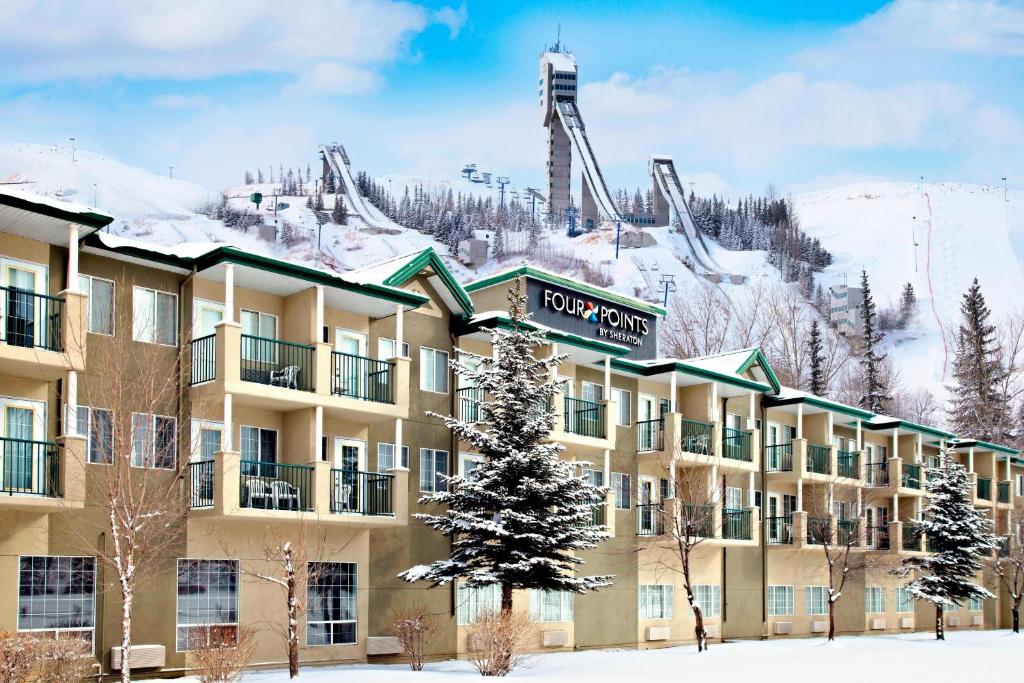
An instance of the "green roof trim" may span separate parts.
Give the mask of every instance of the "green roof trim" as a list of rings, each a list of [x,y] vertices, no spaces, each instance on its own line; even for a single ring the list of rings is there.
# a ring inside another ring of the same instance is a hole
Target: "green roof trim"
[[[954,434],[935,428],[900,419],[895,419],[888,422],[874,423],[870,423],[863,425],[866,428],[875,431],[892,428],[898,428],[923,433],[944,440],[949,440],[955,438]]]
[[[737,371],[737,374],[742,374],[746,372],[756,363],[760,364],[764,370],[775,392],[781,391],[781,384],[769,364],[767,359],[760,348],[755,348],[750,355],[740,367]]]
[[[453,295],[466,316],[471,316],[475,310],[471,298],[467,292],[457,281],[434,249],[431,247],[424,250],[394,273],[384,279],[384,284],[389,286],[400,287],[426,268],[431,267],[447,288]]]
[[[974,439],[961,439],[959,443],[955,443],[953,447],[967,447],[976,446],[986,450],[990,450],[1007,454],[1014,456],[1019,456],[1021,451],[1010,447]]]
[[[808,396],[797,396],[786,398],[777,398],[771,397],[764,399],[763,403],[768,407],[774,407],[804,403],[826,410],[842,414],[862,420],[862,426],[868,426],[863,421],[871,419],[875,415],[868,411],[838,403],[820,397],[807,395]]]
[[[465,285],[465,290],[471,293],[500,283],[509,281],[521,276],[529,277],[586,293],[658,316],[664,317],[667,313],[664,308],[601,288],[565,277],[524,265]]]
[[[630,353],[627,347],[589,339],[580,336],[562,332],[549,328],[543,330],[547,339],[558,343],[562,343],[618,358]],[[511,320],[506,314],[474,322],[463,322],[455,331],[456,335],[460,336],[478,331],[483,328],[489,328],[488,321],[494,321],[494,326],[501,329],[512,329],[513,325]],[[533,330],[540,330],[537,326],[527,321],[523,326]]]
[[[739,378],[692,366],[681,361],[671,360],[655,365],[644,365],[624,358],[612,359],[612,367],[641,376],[648,377],[669,372],[678,372],[751,390],[767,393],[773,390],[772,386],[743,378]]]
[[[250,253],[231,246],[218,247],[197,258],[183,257],[129,245],[112,247],[107,245],[94,234],[85,239],[85,244],[106,250],[186,270],[194,269],[201,271],[222,263],[230,263],[259,269],[292,277],[323,286],[373,297],[416,308],[427,303],[430,298],[416,293],[381,285],[352,283],[332,274],[303,265]]]
[[[6,194],[0,192],[0,204],[80,225],[91,229],[95,232],[113,222],[114,217],[106,214],[90,211],[79,212],[62,209],[45,202],[37,202]]]

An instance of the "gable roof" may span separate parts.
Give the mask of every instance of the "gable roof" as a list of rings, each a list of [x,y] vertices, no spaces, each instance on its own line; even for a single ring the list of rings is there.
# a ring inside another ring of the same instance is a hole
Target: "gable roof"
[[[841,403],[800,390],[789,387],[783,387],[776,397],[766,398],[764,402],[767,407],[789,405],[802,403],[829,411],[840,413],[855,418],[863,420],[862,425],[866,425],[875,415],[869,411]]]
[[[66,245],[68,238],[68,224],[74,224],[86,229],[80,231],[80,237],[103,228],[114,220],[113,216],[94,208],[18,190],[0,187],[0,222],[5,232],[54,244]]]
[[[468,293],[457,281],[434,249],[430,247],[425,249],[396,256],[390,259],[344,273],[347,277],[354,281],[391,287],[400,288],[421,272],[428,271],[427,278],[444,300],[452,312],[460,312],[465,316],[473,316],[474,306]]]

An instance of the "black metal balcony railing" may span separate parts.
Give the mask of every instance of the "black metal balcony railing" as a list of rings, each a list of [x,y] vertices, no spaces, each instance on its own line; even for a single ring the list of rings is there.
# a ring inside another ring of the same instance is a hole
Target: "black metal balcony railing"
[[[214,503],[215,462],[211,460],[191,461],[188,466],[190,494],[190,508],[199,508],[212,507]]]
[[[806,467],[808,472],[829,475],[831,474],[831,448],[827,446],[808,444],[807,449]]]
[[[871,462],[865,465],[865,475],[866,485],[870,487],[883,487],[888,486],[889,482],[888,469],[888,463],[883,462],[879,463]]]
[[[919,464],[903,463],[901,475],[901,486],[904,488],[921,489],[923,485],[922,473],[922,469]]]
[[[240,379],[246,381],[304,391],[314,391],[314,347],[285,341],[241,334]]]
[[[722,535],[723,539],[736,540],[751,540],[751,509],[733,509],[725,508],[722,513]]]
[[[689,537],[696,538],[712,538],[714,534],[714,526],[715,506],[710,504],[683,503],[680,508],[681,526]]]
[[[192,340],[190,345],[191,353],[191,367],[190,384],[195,385],[216,379],[216,335],[212,334]]]
[[[859,546],[859,520],[855,519],[842,519],[837,522],[837,544],[840,546],[846,546],[855,547]]]
[[[392,496],[394,476],[389,474],[338,469],[331,469],[331,488],[330,511],[334,513],[342,513],[361,514],[367,516],[393,516],[394,512]]]
[[[64,303],[63,299],[15,287],[0,287],[2,298],[2,310],[0,310],[0,342],[12,346],[57,351],[63,351],[62,329],[61,324]]]
[[[606,503],[602,501],[602,502],[593,503],[591,511],[591,518],[590,522],[591,526],[603,527],[607,525],[606,516]]]
[[[792,544],[792,539],[793,520],[792,516],[776,516],[766,518],[766,542],[769,544]]]
[[[848,478],[860,479],[860,461],[858,452],[843,451],[839,450],[837,456],[837,462],[838,476]]]
[[[1011,481],[999,481],[997,484],[997,502],[1002,503],[1010,503]]]
[[[685,418],[681,418],[680,423],[680,446],[682,451],[700,455],[710,455],[712,451],[712,443],[714,432],[714,424]]]
[[[664,519],[663,506],[659,503],[637,504],[638,521],[637,536],[649,536],[662,535],[664,532]]]
[[[793,450],[792,443],[785,443],[781,444],[774,444],[766,446],[765,451],[765,456],[767,459],[767,470],[770,472],[788,472],[793,470]]]
[[[807,517],[806,540],[807,544],[820,545],[831,544],[832,522],[831,517]]]
[[[741,461],[748,462],[752,461],[751,437],[751,432],[732,428],[723,428],[723,448],[722,455],[724,458]]]
[[[664,449],[664,419],[655,419],[653,420],[645,420],[636,422],[637,436],[637,451],[641,452],[660,451]]]
[[[59,476],[59,450],[54,442],[26,440],[0,437],[0,495],[31,495],[45,497],[60,497]]]
[[[887,525],[882,525],[878,526],[869,526],[867,530],[867,544],[869,548],[880,550],[888,550],[890,546],[889,530]]]
[[[566,396],[564,400],[564,416],[565,432],[582,436],[598,438],[602,439],[606,437],[605,418],[605,404]]]
[[[333,395],[349,397],[371,402],[386,403],[393,403],[393,385],[394,367],[393,362],[333,351],[331,355],[332,369],[332,381],[331,390]]]
[[[923,547],[923,532],[921,528],[911,520],[903,523],[902,540],[902,548],[906,551],[921,551]]]
[[[977,498],[990,501],[992,498],[992,482],[991,478],[983,478],[979,477],[977,480]]]
[[[274,510],[312,511],[313,475],[313,466],[295,465],[261,461],[242,460],[240,464],[240,507]]]
[[[459,419],[465,422],[476,423],[481,420],[481,405],[484,399],[484,393],[482,388],[473,386],[458,389],[456,393],[457,399]]]

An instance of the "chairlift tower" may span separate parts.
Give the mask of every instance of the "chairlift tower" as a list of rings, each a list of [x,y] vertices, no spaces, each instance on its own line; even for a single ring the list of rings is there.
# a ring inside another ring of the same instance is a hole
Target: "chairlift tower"
[[[509,177],[503,176],[499,176],[496,180],[496,184],[498,184],[500,193],[500,206],[503,208],[505,204],[505,187],[511,182]]]

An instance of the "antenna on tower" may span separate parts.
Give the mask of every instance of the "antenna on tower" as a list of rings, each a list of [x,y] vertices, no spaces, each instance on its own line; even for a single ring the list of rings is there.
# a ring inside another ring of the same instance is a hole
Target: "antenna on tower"
[[[561,27],[560,21],[557,25],[556,41],[553,52],[557,53],[561,51],[561,43],[560,39]]]

